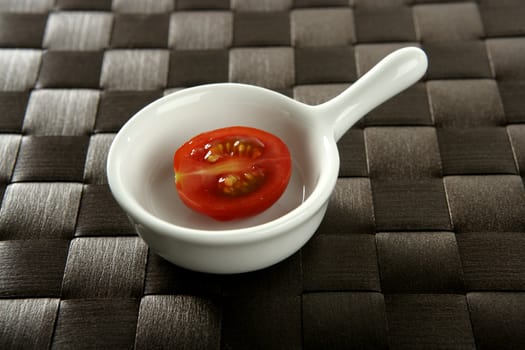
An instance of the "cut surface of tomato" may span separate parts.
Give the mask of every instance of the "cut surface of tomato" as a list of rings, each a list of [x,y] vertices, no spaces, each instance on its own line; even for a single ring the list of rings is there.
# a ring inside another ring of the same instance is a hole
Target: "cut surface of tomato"
[[[267,209],[277,201],[286,189],[291,175],[292,165],[290,153],[285,143],[276,136],[260,129],[241,126],[234,126],[201,133],[185,143],[175,152],[174,159],[175,182],[178,194],[184,204],[194,210],[220,221],[224,221],[252,216],[258,214]]]

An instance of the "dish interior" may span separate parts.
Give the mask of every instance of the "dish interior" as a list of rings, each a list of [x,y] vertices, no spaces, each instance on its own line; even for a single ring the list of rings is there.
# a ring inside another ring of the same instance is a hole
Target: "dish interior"
[[[169,223],[189,228],[211,230],[239,229],[265,223],[278,218],[295,209],[309,197],[317,184],[326,156],[323,152],[322,138],[315,138],[316,128],[306,116],[303,107],[283,96],[267,93],[238,92],[234,93],[228,89],[214,89],[201,91],[197,89],[168,96],[142,110],[121,130],[122,134],[114,145],[115,151],[116,175],[134,202],[156,217]],[[284,194],[272,207],[260,214],[248,218],[224,222],[220,222],[187,208],[179,198],[174,183],[174,174],[172,166],[174,152],[185,142],[199,133],[215,129],[235,125],[241,125],[259,128],[275,134],[287,144],[292,156],[293,166],[291,180]]]

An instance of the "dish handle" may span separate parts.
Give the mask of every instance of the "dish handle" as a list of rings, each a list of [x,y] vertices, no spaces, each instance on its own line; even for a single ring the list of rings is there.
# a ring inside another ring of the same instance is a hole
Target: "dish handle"
[[[332,125],[335,141],[339,140],[356,122],[369,112],[384,102],[417,82],[426,72],[428,65],[427,55],[418,47],[406,47],[395,51],[384,58],[357,81],[339,95],[332,99],[320,105],[314,107],[316,114],[326,118],[328,123]]]

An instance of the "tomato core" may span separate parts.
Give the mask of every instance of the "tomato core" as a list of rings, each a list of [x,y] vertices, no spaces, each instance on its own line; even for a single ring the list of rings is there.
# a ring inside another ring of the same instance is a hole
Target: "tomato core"
[[[185,143],[175,152],[174,159],[175,183],[180,198],[190,208],[218,220],[230,220],[255,215],[265,210],[278,200],[286,188],[291,174],[291,159],[289,151],[284,142],[274,135],[259,129],[238,126],[214,130],[200,134]]]

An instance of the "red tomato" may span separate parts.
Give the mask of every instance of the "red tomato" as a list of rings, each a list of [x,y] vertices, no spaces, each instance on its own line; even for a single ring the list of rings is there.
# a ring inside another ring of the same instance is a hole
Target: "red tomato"
[[[291,158],[287,146],[276,136],[262,130],[248,127],[234,126],[201,133],[185,143],[175,152],[174,159],[175,183],[180,198],[189,208],[218,220],[225,221],[255,215],[265,210],[278,200],[287,187],[291,173]]]

